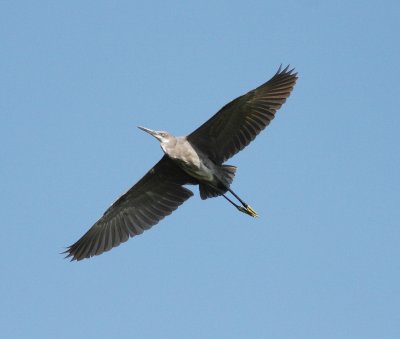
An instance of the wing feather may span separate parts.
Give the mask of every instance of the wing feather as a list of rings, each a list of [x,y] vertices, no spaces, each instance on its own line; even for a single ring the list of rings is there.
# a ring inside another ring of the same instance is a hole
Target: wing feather
[[[175,210],[185,201],[193,195],[191,191],[181,186],[194,181],[165,155],[146,175],[127,192],[119,198],[89,230],[75,243],[67,248],[67,257],[71,257],[71,260],[80,260],[101,254],[117,246],[126,241],[131,237],[138,235],[150,228]]]
[[[210,156],[213,161],[218,164],[223,163],[245,147],[268,125],[274,117],[276,112],[288,98],[297,80],[297,73],[294,73],[294,69],[289,70],[289,66],[284,69],[279,68],[277,72],[269,81],[255,89],[242,96],[237,98],[226,105],[217,113],[201,126],[189,135],[188,139],[191,143]]]

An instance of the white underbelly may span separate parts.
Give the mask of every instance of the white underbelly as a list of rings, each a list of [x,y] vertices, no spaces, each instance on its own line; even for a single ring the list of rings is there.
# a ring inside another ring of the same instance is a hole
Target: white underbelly
[[[208,164],[203,162],[197,155],[191,157],[190,159],[182,158],[178,160],[180,167],[187,173],[191,176],[199,180],[212,182],[214,179],[214,173],[213,168],[211,163]]]
[[[186,166],[187,165],[182,166],[183,170],[187,173],[193,177],[202,181],[209,181],[209,182],[213,181],[214,177],[214,176],[211,170],[203,165],[202,163],[200,167]]]
[[[196,150],[187,141],[177,145],[171,149],[163,149],[169,156],[172,159],[188,174],[193,177],[201,181],[213,182],[215,178],[215,165],[209,160],[207,156]]]

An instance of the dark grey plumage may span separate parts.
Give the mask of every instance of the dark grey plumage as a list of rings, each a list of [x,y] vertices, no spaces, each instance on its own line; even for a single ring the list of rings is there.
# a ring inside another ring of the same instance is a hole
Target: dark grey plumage
[[[297,79],[297,73],[295,73],[287,67],[283,70],[279,69],[275,75],[267,82],[255,89],[225,105],[222,109],[206,122],[188,136],[188,140],[207,153],[215,163],[221,164],[230,158],[250,143],[271,121],[275,116],[276,111],[279,109],[289,96],[294,86]]]
[[[107,251],[134,236],[142,233],[156,224],[166,216],[170,214],[175,210],[185,201],[193,195],[193,193],[181,185],[192,183],[193,179],[191,178],[176,165],[165,154],[162,159],[136,184],[116,201],[92,227],[74,244],[68,248],[68,257],[72,256],[74,260],[79,260],[97,255]]]
[[[69,247],[65,253],[74,260],[80,260],[103,253],[150,228],[172,212],[194,194],[182,186],[186,184],[199,184],[202,199],[222,195],[239,210],[254,217],[257,213],[236,195],[230,188],[237,167],[222,164],[227,160],[248,145],[270,122],[274,117],[276,112],[289,96],[297,80],[297,74],[287,68],[280,70],[266,83],[227,104],[211,118],[187,137],[175,137],[166,132],[159,132],[141,128],[158,139],[165,153],[163,157],[145,176],[115,202],[93,226],[75,243]],[[242,206],[236,204],[224,195],[229,190],[240,202]]]

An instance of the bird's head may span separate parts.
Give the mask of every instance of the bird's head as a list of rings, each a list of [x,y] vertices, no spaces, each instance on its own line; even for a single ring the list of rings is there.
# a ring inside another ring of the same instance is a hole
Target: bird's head
[[[138,128],[148,133],[154,137],[158,140],[159,140],[161,144],[165,144],[169,142],[173,137],[171,134],[165,131],[155,131],[144,127],[138,126]]]

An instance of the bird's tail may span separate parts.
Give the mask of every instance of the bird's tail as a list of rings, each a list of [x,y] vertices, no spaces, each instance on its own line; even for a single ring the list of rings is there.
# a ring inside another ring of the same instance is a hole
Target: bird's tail
[[[205,199],[219,196],[227,192],[228,189],[234,178],[237,168],[237,167],[229,165],[222,165],[221,170],[221,181],[217,187],[202,183],[199,184],[200,195],[201,199],[205,200]]]
[[[223,183],[228,187],[226,188],[228,188],[234,179],[237,168],[236,166],[226,165],[222,165],[223,181],[227,181]]]

